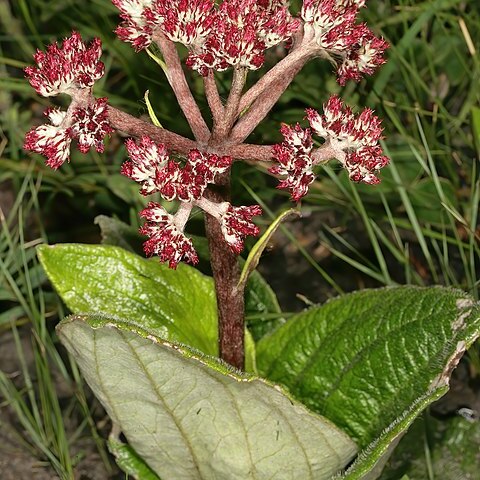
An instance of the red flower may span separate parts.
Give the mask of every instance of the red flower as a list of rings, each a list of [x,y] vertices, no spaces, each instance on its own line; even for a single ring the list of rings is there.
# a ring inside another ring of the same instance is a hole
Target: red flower
[[[69,160],[70,152],[70,146],[72,139],[71,128],[62,126],[66,116],[66,112],[63,112],[59,109],[47,109],[44,113],[52,124],[44,124],[29,131],[25,136],[24,149],[43,155],[47,158],[46,164],[56,170],[67,160]]]
[[[140,212],[140,216],[146,218],[147,222],[140,230],[141,233],[150,237],[144,244],[144,250],[147,255],[157,255],[162,262],[168,262],[170,268],[175,269],[180,261],[185,261],[194,264],[198,263],[198,257],[190,239],[184,235],[183,230],[178,228],[175,222],[175,217],[167,213],[162,206],[151,201],[144,210]]]
[[[365,24],[356,24],[359,9],[365,5],[365,0],[304,0],[301,12],[301,16],[305,22],[305,34],[312,37],[320,48],[341,59],[337,73],[339,84],[344,85],[348,79],[359,81],[364,74],[372,74],[377,67],[385,62],[383,55],[388,46],[387,42],[376,37]]]
[[[72,136],[77,139],[79,150],[83,153],[87,153],[89,149],[93,146],[97,152],[104,152],[104,146],[103,139],[114,131],[108,122],[107,109],[107,98],[96,99],[98,100],[84,108],[78,108],[73,111],[73,122],[71,128]]]
[[[315,177],[312,171],[313,165],[313,160],[310,155],[313,145],[310,129],[302,129],[299,124],[292,128],[284,123],[281,128],[281,132],[284,136],[284,142],[274,146],[274,158],[278,161],[278,165],[273,166],[269,171],[276,175],[284,175],[287,177],[280,182],[277,188],[290,190],[293,201],[298,202],[308,191],[309,185],[314,181]]]
[[[234,207],[229,202],[224,202],[218,206],[221,212],[219,219],[225,240],[229,245],[233,252],[239,254],[243,250],[244,244],[244,240],[246,236],[257,236],[259,233],[259,229],[252,221],[252,216],[257,216],[263,214],[260,205]]]
[[[122,165],[121,173],[126,176],[139,183],[142,186],[140,191],[142,195],[147,195],[158,191],[158,180],[162,171],[169,160],[169,156],[165,144],[157,144],[147,136],[143,136],[138,144],[132,139],[127,139],[125,143],[130,159]]]
[[[88,46],[83,42],[79,33],[73,32],[71,37],[65,39],[60,48],[56,42],[48,46],[46,53],[39,50],[33,55],[38,66],[25,67],[25,72],[28,79],[33,88],[42,96],[54,96],[62,93],[73,94],[77,89],[89,88],[104,75],[104,64],[98,60],[102,54],[101,39],[95,38]]]
[[[86,153],[92,145],[98,152],[102,152],[104,148],[103,141],[104,137],[113,131],[108,122],[106,109],[107,105],[107,98],[101,98],[84,108],[74,108],[71,113],[52,108],[46,109],[45,114],[52,124],[44,124],[29,131],[25,137],[24,148],[45,156],[47,165],[54,169],[59,168],[65,161],[69,161],[72,138],[78,140],[78,147],[81,152]]]
[[[306,113],[311,129],[302,129],[298,124],[293,128],[287,125],[283,125],[281,131],[284,136],[284,142],[273,147],[274,157],[279,163],[270,169],[271,173],[287,176],[279,183],[278,187],[290,190],[293,201],[298,201],[308,192],[308,188],[315,178],[313,168],[316,164],[335,158],[342,164],[347,171],[351,180],[371,184],[376,184],[380,181],[376,175],[379,170],[389,163],[378,143],[382,134],[381,121],[370,109],[366,108],[358,115],[354,115],[351,109],[343,104],[339,96],[332,96],[324,106],[324,112],[322,116],[315,109],[307,109]],[[316,150],[312,150],[311,130],[325,140],[324,144]]]
[[[157,145],[148,137],[143,137],[139,144],[129,138],[126,143],[130,159],[122,165],[122,173],[142,185],[141,194],[146,195],[159,191],[165,200],[171,201],[176,199],[185,202],[191,202],[200,198],[209,183],[214,183],[216,175],[225,171],[229,168],[232,162],[232,158],[228,156],[220,156],[208,153],[203,153],[198,150],[194,149],[189,152],[184,166],[169,157],[165,145],[161,144]]]

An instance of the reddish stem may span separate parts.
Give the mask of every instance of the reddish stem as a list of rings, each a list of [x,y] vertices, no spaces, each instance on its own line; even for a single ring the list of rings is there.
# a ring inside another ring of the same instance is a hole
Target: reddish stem
[[[154,34],[154,39],[160,49],[167,67],[166,76],[176,96],[178,102],[192,130],[194,137],[200,142],[207,142],[210,135],[210,132],[188,85],[175,44],[168,39],[162,32],[158,31]]]
[[[218,315],[219,355],[221,359],[240,370],[244,370],[244,338],[245,334],[244,313],[244,289],[237,289],[240,273],[238,262],[238,256],[232,252],[225,241],[220,225],[214,217],[206,214],[205,221],[211,259],[211,266],[216,288]],[[217,203],[230,200],[230,174],[226,173],[218,177],[215,185],[211,187],[207,193],[207,198]]]
[[[215,79],[213,71],[210,71],[207,76],[203,77],[204,83],[205,93],[212,115],[214,125],[214,129],[219,122],[220,122],[225,112],[224,106],[220,97],[217,85]]]
[[[197,143],[194,141],[162,128],[156,126],[132,116],[113,107],[108,106],[108,114],[109,122],[116,130],[124,132],[128,135],[139,137],[146,135],[150,137],[157,143],[164,143],[171,149],[179,153],[186,154],[192,149],[197,148]]]
[[[232,156],[235,159],[249,160],[260,161],[266,162],[271,161],[273,156],[272,145],[264,145],[246,144],[242,143],[244,144],[239,144],[225,147],[225,154]]]
[[[224,140],[230,132],[231,129],[238,116],[238,110],[241,97],[246,78],[246,69],[243,67],[235,67],[233,71],[233,77],[230,91],[226,105],[224,110],[224,114],[213,131],[213,141],[218,140]]]
[[[164,143],[172,150],[182,154],[188,154],[189,151],[196,148],[202,148],[205,150],[204,146],[200,145],[195,141],[184,137],[168,130],[158,127],[150,123],[137,118],[113,107],[109,105],[108,110],[109,122],[113,128],[126,134],[132,136],[139,138],[145,135],[150,136],[156,143]],[[206,149],[212,153],[231,156],[236,159],[260,161],[269,161],[272,157],[272,145],[236,144],[238,145],[223,145],[220,147],[211,146]]]
[[[283,75],[299,58],[303,57],[305,48],[307,48],[307,42],[304,42],[303,31],[299,31],[294,39],[294,44],[287,56],[286,56],[261,77],[250,89],[248,89],[242,97],[239,107],[239,113],[250,107],[255,100],[263,93],[269,89],[273,82],[275,82],[278,77]]]
[[[307,47],[304,48],[300,47],[296,51],[289,55],[281,62],[271,69],[257,84],[261,84],[259,88],[251,87],[256,90],[250,94],[247,92],[241,102],[239,108],[243,111],[242,106],[246,108],[251,105],[248,111],[242,116],[233,129],[230,137],[230,141],[235,144],[242,143],[265,117],[275,104],[308,60],[316,55],[316,51]],[[262,80],[268,76],[267,81]]]

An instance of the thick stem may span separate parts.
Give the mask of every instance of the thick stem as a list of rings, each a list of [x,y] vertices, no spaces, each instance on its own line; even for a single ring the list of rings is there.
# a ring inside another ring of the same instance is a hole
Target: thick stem
[[[304,56],[304,51],[307,47],[307,42],[303,37],[303,31],[300,31],[294,40],[294,44],[287,56],[286,56],[261,77],[250,89],[248,89],[242,97],[239,107],[239,114],[248,108],[249,108],[258,97],[260,95],[270,88],[272,84],[278,77],[283,75],[291,66]]]
[[[204,82],[205,94],[212,114],[214,129],[218,124],[224,115],[225,111],[218,89],[214,75],[214,71],[209,71],[207,76],[203,77]]]
[[[317,54],[316,50],[305,46],[298,49],[270,70],[258,83],[261,83],[264,78],[271,72],[273,73],[268,77],[268,81],[263,82],[260,88],[251,95],[247,92],[244,97],[249,95],[245,101],[243,98],[240,104],[240,110],[244,104],[246,109],[251,103],[251,98],[256,98],[247,112],[240,119],[233,129],[229,140],[235,144],[242,143],[265,117],[309,59],[313,58]]]
[[[113,128],[130,136],[139,138],[146,135],[156,142],[166,144],[167,148],[182,154],[188,154],[189,150],[202,147],[194,141],[186,138],[168,130],[161,128],[130,115],[109,105],[108,110],[109,122]],[[272,145],[239,144],[237,145],[223,145],[221,148],[209,147],[209,151],[223,155],[229,155],[237,159],[263,161],[269,161],[272,157]]]
[[[166,144],[168,148],[182,154],[186,154],[192,149],[197,148],[197,143],[193,141],[168,130],[161,128],[132,116],[113,107],[108,106],[108,116],[109,122],[114,129],[139,138],[146,135],[156,142]]]
[[[168,39],[162,32],[158,31],[154,34],[154,40],[160,49],[168,69],[166,75],[169,82],[174,92],[178,102],[192,130],[194,137],[200,142],[206,142],[210,136],[210,132],[188,85],[175,44]]]
[[[243,67],[235,67],[233,71],[233,77],[230,91],[223,116],[214,129],[212,134],[213,140],[226,138],[228,134],[229,134],[234,123],[238,117],[238,110],[242,92],[246,81],[246,69]]]
[[[229,147],[227,146],[224,150],[225,154],[232,156],[234,159],[251,160],[263,162],[267,162],[272,161],[273,155],[273,146],[271,145],[240,144]]]
[[[244,316],[244,289],[237,289],[240,273],[237,255],[232,252],[226,243],[218,220],[210,215],[206,215],[206,231],[209,244],[212,271],[215,282],[218,310],[219,344],[219,355],[221,359],[240,370],[244,370],[244,337],[245,333]],[[209,199],[215,202],[230,201],[230,174],[226,173],[217,178],[216,185],[210,188],[207,195]]]

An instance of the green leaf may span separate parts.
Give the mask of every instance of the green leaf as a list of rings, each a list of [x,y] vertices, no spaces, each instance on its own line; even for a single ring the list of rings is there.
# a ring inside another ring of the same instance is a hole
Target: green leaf
[[[94,223],[99,226],[101,232],[102,244],[108,245],[117,246],[134,253],[139,253],[143,252],[142,245],[146,238],[140,234],[137,229],[115,218],[102,215],[95,217]]]
[[[130,205],[136,205],[138,202],[138,184],[132,181],[127,177],[119,173],[112,173],[107,176],[106,184],[108,188],[114,195]],[[112,202],[113,208],[115,208],[115,206]],[[104,195],[107,192],[103,192]]]
[[[121,428],[131,446],[156,474],[162,478],[175,479],[255,479],[293,478],[326,480],[346,465],[355,453],[355,445],[350,439],[327,420],[310,412],[302,405],[289,398],[281,389],[253,376],[235,371],[217,360],[183,346],[166,341],[139,328],[136,324],[102,316],[82,316],[67,317],[57,328],[60,339],[77,361],[86,380],[106,409],[115,424]]]
[[[180,264],[176,271],[154,259],[148,260],[118,247],[101,245],[61,244],[53,246],[38,246],[38,256],[50,280],[70,310],[75,313],[97,312],[112,316],[126,317],[151,333],[183,343],[210,355],[218,356],[218,326],[216,302],[213,279],[185,264]],[[255,346],[252,336],[246,330],[245,343],[245,366],[247,371],[256,371],[255,362]]]
[[[260,237],[251,250],[243,266],[238,284],[239,287],[243,287],[246,283],[250,275],[257,267],[261,256],[272,236],[276,231],[282,222],[292,214],[300,215],[300,211],[293,209],[289,209],[289,210],[282,212],[271,224],[262,236]]]
[[[425,178],[410,186],[409,193],[412,205],[418,218],[422,223],[442,225],[445,221],[446,217],[444,209],[440,208],[435,209],[430,207],[438,201],[438,195],[437,186],[432,178]],[[438,181],[441,186],[443,195],[448,204],[456,207],[458,203],[456,196],[457,194],[455,188],[449,180],[445,179],[439,179]]]
[[[284,318],[276,296],[274,292],[270,286],[258,271],[254,271],[249,277],[245,291],[245,309],[247,326],[253,337],[257,341],[265,335],[273,330],[285,322]]]
[[[160,479],[129,445],[122,442],[114,438],[109,438],[108,445],[109,450],[115,458],[117,464],[127,474],[138,480],[160,480]]]
[[[175,271],[155,259],[147,260],[118,247],[99,245],[61,244],[53,246],[39,246],[38,253],[40,260],[49,278],[70,310],[75,313],[97,312],[120,317],[128,317],[132,322],[154,334],[187,344],[207,354],[218,355],[217,310],[212,278],[202,274],[195,269],[181,263]]]
[[[247,326],[254,339],[257,340],[281,324],[285,322],[276,296],[270,286],[258,271],[254,271],[249,277],[245,291],[245,309]],[[143,254],[142,244],[146,239],[139,234],[137,229],[115,218],[101,215],[95,218],[95,223],[100,227],[102,238],[102,244],[118,246],[141,255]],[[204,237],[190,235],[200,259],[209,260],[208,242]]]
[[[480,154],[480,108],[475,106],[472,106],[471,113],[471,125],[472,131],[474,138],[474,142],[477,150]]]
[[[165,74],[166,75],[168,76],[168,68],[165,62],[162,58],[157,55],[155,55],[151,49],[152,48],[147,48],[146,51],[150,58],[151,58],[161,67]]]
[[[428,405],[439,399],[448,390],[448,386],[444,386],[418,399],[398,418],[381,433],[367,448],[363,449],[353,464],[340,478],[343,480],[374,480],[378,479],[386,463],[409,427]]]
[[[149,99],[149,90],[146,90],[145,95],[144,93],[144,98],[150,118],[153,124],[158,127],[163,128],[163,127],[157,117]]]
[[[462,291],[445,288],[398,287],[357,292],[337,298],[320,307],[315,307],[295,317],[257,344],[257,365],[260,373],[270,380],[284,384],[295,397],[342,428],[363,447],[378,440],[385,428],[395,426],[409,416],[409,412],[421,398],[429,399],[423,408],[446,389],[451,371],[465,350],[478,337],[480,330],[480,310],[478,304]]]

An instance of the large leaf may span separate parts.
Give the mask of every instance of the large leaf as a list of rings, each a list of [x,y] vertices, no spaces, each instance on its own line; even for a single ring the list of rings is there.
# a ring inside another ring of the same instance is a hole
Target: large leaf
[[[270,286],[258,271],[253,271],[249,278],[245,290],[245,310],[247,326],[255,341],[276,327],[285,322],[276,296]],[[100,215],[95,218],[95,223],[99,225],[101,232],[103,244],[118,246],[130,251],[143,255],[142,244],[146,238],[139,234],[137,229],[115,218]],[[200,259],[209,262],[208,241],[203,237],[190,235]],[[240,258],[240,262],[244,261]]]
[[[136,324],[102,316],[70,316],[57,327],[59,337],[77,361],[89,385],[105,407],[113,421],[121,428],[132,447],[160,478],[180,480],[185,479],[276,479],[293,478],[326,480],[346,465],[355,453],[356,448],[352,440],[327,420],[308,411],[304,406],[289,398],[281,389],[253,376],[237,372],[214,359],[181,345],[168,342],[139,328]]]
[[[175,271],[155,260],[147,260],[118,247],[108,246],[72,244],[61,244],[53,246],[39,246],[38,252],[41,262],[54,286],[71,311],[75,313],[97,312],[127,318],[132,322],[154,334],[187,344],[207,354],[218,355],[216,303],[212,279],[181,263]]]
[[[437,400],[448,391],[447,385],[436,389],[416,400],[401,416],[397,418],[387,427],[381,433],[369,446],[362,450],[360,454],[352,465],[339,477],[343,480],[375,480],[379,478],[386,463],[409,427],[428,405]]]
[[[249,277],[245,291],[245,305],[246,323],[255,340],[259,340],[260,338],[285,322],[276,295],[270,286],[258,271],[254,271]]]
[[[450,373],[465,350],[480,333],[480,310],[477,304],[463,292],[445,288],[399,287],[358,292],[334,299],[323,306],[313,308],[293,318],[270,335],[261,340],[257,346],[257,360],[259,372],[270,380],[286,385],[294,396],[341,427],[363,447],[374,441],[378,442],[383,429],[397,427],[401,420],[409,417],[409,411],[423,398],[430,399],[424,406],[446,390]],[[398,439],[399,432],[390,439]]]

